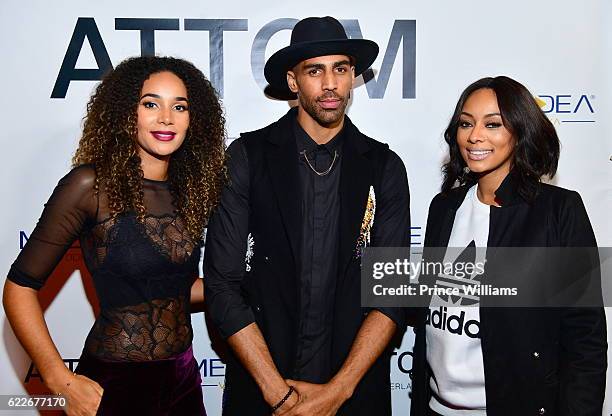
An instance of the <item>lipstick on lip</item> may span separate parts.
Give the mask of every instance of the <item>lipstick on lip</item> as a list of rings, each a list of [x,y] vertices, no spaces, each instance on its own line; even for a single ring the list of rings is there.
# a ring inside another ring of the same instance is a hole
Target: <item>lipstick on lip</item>
[[[153,131],[149,132],[158,140],[163,141],[169,141],[173,140],[176,135],[176,133],[171,131]]]

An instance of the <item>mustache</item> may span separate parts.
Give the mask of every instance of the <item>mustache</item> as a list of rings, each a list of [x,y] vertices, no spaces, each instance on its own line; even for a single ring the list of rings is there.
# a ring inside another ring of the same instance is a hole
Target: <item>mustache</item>
[[[317,101],[318,101],[329,99],[344,100],[347,98],[336,93],[332,91],[329,91],[329,92],[317,97]]]

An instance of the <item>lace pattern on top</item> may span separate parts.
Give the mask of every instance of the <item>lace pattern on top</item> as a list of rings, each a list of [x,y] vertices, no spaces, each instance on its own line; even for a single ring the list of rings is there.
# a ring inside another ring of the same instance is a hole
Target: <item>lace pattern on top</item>
[[[190,238],[183,220],[179,217],[174,217],[166,215],[161,217],[151,216],[146,217],[144,223],[145,232],[156,248],[173,263],[184,263],[189,257],[194,249],[194,243]]]
[[[192,256],[196,247],[186,230],[184,221],[176,215],[146,215],[142,223],[137,220],[134,214],[126,214],[100,223],[93,227],[85,239],[90,241],[87,245],[92,264],[94,280],[98,280],[97,287],[102,279],[109,283],[107,289],[112,292],[111,284],[126,284],[123,293],[134,293],[145,302],[127,305],[120,294],[109,294],[106,298],[113,297],[120,305],[102,307],[101,312],[85,343],[84,353],[100,359],[112,361],[143,361],[169,358],[187,349],[193,340],[189,312],[189,297],[191,280],[197,272],[197,261],[200,256]],[[126,258],[130,259],[126,264],[122,265]],[[104,287],[98,293],[104,293]]]
[[[120,308],[104,310],[92,329],[85,344],[85,350],[86,354],[108,361],[144,361],[168,358],[176,355],[186,350],[192,342],[192,330],[188,313],[187,299],[182,298],[155,300],[148,303]]]
[[[92,276],[101,311],[86,341],[84,353],[103,359],[117,361],[142,361],[168,358],[189,348],[192,338],[189,310],[190,288],[198,272],[200,246],[188,234],[185,223],[177,213],[169,183],[143,179],[143,201],[147,211],[143,222],[139,222],[132,211],[112,217],[110,213],[108,198],[102,185],[96,193],[96,174],[93,166],[85,165],[75,168],[59,181],[29,239],[11,268],[8,278],[20,285],[40,289],[76,239],[80,239],[85,262]]]
[[[145,215],[144,224],[136,224],[157,251],[173,263],[180,264],[185,263],[191,255],[195,247],[195,243],[190,238],[184,222],[180,217],[171,214],[157,215]],[[90,267],[97,269],[103,264],[107,254],[107,246],[116,240],[118,231],[117,227],[120,218],[109,218],[95,225],[81,243],[90,252],[88,258],[91,262]]]

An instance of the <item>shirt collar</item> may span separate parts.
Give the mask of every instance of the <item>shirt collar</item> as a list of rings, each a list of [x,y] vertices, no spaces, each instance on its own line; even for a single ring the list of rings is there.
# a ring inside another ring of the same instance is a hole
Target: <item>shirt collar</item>
[[[297,120],[297,117],[294,117],[293,124],[293,128],[296,139],[297,147],[299,152],[305,150],[310,153],[319,150],[326,150],[330,155],[337,151],[339,152],[343,139],[346,123],[340,131],[328,142],[322,145],[317,144],[315,140],[311,138],[308,134],[302,127]]]

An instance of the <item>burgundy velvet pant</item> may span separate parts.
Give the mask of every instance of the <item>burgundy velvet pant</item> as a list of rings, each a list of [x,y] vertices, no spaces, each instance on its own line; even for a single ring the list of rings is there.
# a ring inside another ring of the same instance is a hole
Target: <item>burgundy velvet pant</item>
[[[206,415],[203,400],[199,369],[191,348],[177,356],[167,359],[145,362],[114,362],[104,361],[89,357],[81,357],[76,372],[92,379],[100,384],[104,390],[100,406],[97,415],[106,415],[195,416]]]

